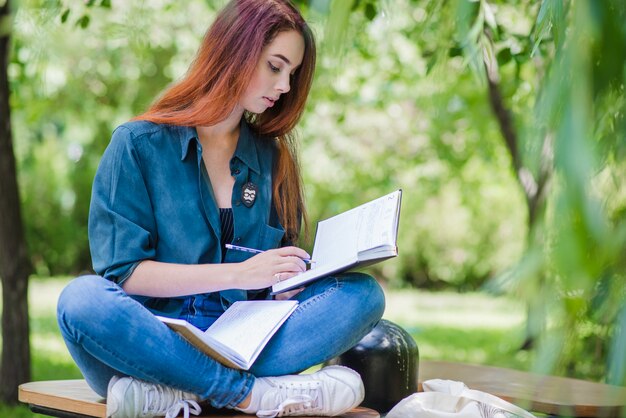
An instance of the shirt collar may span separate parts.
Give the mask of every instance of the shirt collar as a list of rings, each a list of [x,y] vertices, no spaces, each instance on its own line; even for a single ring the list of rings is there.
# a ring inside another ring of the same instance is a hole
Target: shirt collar
[[[242,118],[238,143],[234,155],[250,168],[258,174],[260,174],[260,167],[258,159],[258,152],[257,148],[259,140],[250,128],[247,122]]]
[[[197,133],[194,127],[182,126],[178,126],[178,135],[181,146],[181,161],[187,157],[192,140],[197,140]]]
[[[258,154],[257,145],[258,140],[255,135],[251,130],[247,122],[242,118],[240,126],[240,132],[237,146],[234,155],[236,157],[258,174],[260,174],[260,167],[258,159]],[[194,127],[178,126],[178,135],[181,146],[181,161],[187,157],[192,140],[197,140],[197,133]]]

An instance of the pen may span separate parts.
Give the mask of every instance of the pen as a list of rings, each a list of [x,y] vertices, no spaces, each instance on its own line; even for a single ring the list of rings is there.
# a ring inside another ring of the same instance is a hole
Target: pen
[[[235,245],[226,243],[225,246],[228,249],[245,252],[256,254],[262,253],[265,251],[252,248],[240,246]],[[304,263],[311,264],[311,260],[309,259],[303,259]]]

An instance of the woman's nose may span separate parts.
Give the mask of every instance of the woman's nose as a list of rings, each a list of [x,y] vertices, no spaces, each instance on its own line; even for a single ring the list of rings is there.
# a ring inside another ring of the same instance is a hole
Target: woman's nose
[[[277,90],[282,93],[286,93],[290,91],[290,74],[287,73],[285,76],[280,77],[280,78],[276,86]]]

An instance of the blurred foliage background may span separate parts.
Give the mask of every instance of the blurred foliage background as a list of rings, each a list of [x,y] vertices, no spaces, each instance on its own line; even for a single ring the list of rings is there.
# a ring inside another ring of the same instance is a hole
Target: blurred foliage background
[[[626,376],[626,306],[625,302],[626,198],[624,154],[625,147],[626,7],[623,1],[509,0],[444,2],[431,0],[302,0],[298,2],[321,43],[315,83],[299,132],[309,214],[313,222],[398,188],[404,189],[399,246],[401,256],[372,268],[374,275],[389,286],[506,292],[527,303],[529,315],[528,335],[538,352],[534,369],[623,384]],[[12,55],[9,70],[14,141],[29,249],[38,275],[78,274],[91,269],[86,230],[91,181],[114,127],[143,111],[165,86],[183,75],[210,21],[224,1],[17,0],[15,6]]]

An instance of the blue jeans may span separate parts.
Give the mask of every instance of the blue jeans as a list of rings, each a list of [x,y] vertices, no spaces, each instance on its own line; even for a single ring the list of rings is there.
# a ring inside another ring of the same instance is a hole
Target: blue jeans
[[[299,306],[270,341],[249,372],[235,370],[222,365],[199,351],[162,323],[145,307],[130,297],[116,284],[99,276],[82,276],[69,283],[59,298],[57,314],[62,335],[72,356],[92,390],[106,398],[107,384],[113,375],[128,375],[145,381],[166,385],[196,394],[216,408],[233,407],[242,402],[250,392],[256,377],[294,374],[341,354],[354,345],[376,325],[384,312],[384,295],[378,283],[370,276],[359,273],[349,273],[317,280],[293,298],[300,301]]]

